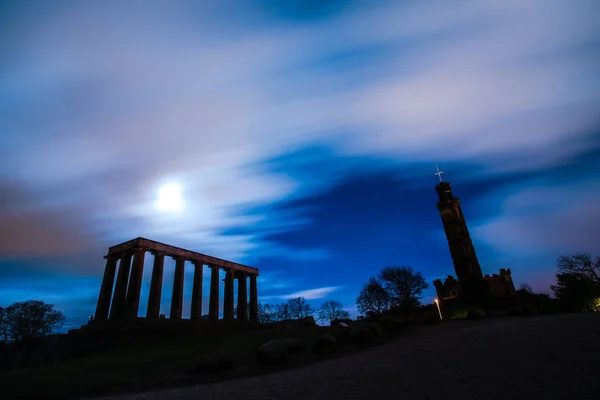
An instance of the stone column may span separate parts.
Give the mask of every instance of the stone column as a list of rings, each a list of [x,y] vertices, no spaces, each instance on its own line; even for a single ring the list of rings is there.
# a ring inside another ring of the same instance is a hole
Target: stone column
[[[174,319],[178,320],[181,319],[182,311],[183,296],[184,278],[184,273],[185,259],[180,257],[174,257],[176,261],[175,273],[174,278],[172,299],[171,306],[170,319]]]
[[[193,291],[192,294],[191,315],[191,319],[200,320],[202,316],[202,296],[203,274],[203,263],[199,261],[193,261],[194,265]]]
[[[103,258],[107,259],[104,273],[99,296],[95,316],[95,320],[106,320],[108,316],[113,288],[118,257],[109,254]]]
[[[119,270],[116,282],[115,293],[114,291],[112,305],[109,318],[117,318],[123,314],[123,310],[126,305],[126,296],[132,257],[132,253],[125,251],[122,255],[120,262]]]
[[[127,315],[131,318],[137,318],[139,307],[141,289],[143,272],[144,259],[146,250],[141,249],[135,250],[129,286],[127,296]]]
[[[154,252],[154,261],[152,274],[150,291],[149,295],[148,306],[146,317],[150,319],[155,319],[159,318],[162,289],[162,285],[165,253]]]
[[[250,277],[250,322],[254,323],[258,323],[258,307],[257,284],[257,274],[251,274]]]
[[[237,271],[238,287],[238,296],[237,313],[237,317],[238,321],[243,322],[247,321],[247,302],[248,300],[247,295],[247,291],[246,272]]]
[[[211,282],[210,287],[209,310],[209,319],[213,321],[218,320],[219,304],[219,266],[209,265],[211,269]]]
[[[224,297],[224,320],[232,321],[234,316],[234,274],[232,269],[228,269],[224,280],[225,284]]]

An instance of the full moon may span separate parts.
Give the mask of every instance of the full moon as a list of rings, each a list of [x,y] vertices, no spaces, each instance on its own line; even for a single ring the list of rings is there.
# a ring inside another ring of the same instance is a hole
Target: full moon
[[[165,212],[177,212],[183,210],[183,202],[181,194],[181,185],[171,183],[161,186],[158,192],[158,197],[155,204],[155,208],[160,211]]]

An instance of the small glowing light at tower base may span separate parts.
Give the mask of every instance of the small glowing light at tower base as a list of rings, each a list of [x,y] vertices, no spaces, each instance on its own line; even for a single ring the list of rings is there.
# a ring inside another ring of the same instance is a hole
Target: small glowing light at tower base
[[[440,320],[443,320],[441,311],[438,299],[436,299],[438,298],[434,299],[434,301],[437,307],[440,318]]]

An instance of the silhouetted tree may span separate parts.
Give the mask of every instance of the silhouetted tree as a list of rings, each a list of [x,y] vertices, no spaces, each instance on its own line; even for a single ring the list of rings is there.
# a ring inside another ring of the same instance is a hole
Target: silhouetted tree
[[[600,257],[596,256],[594,260],[589,253],[575,253],[569,256],[561,255],[558,260],[558,271],[562,274],[570,274],[575,275],[594,283],[600,285]]]
[[[0,308],[0,344],[2,343],[6,343],[8,340],[8,324],[6,318],[6,312],[5,308],[1,307]]]
[[[362,314],[368,316],[379,315],[389,310],[391,303],[391,299],[381,282],[374,277],[371,277],[361,290],[359,295],[356,301],[358,310]]]
[[[342,303],[334,300],[330,300],[323,303],[320,308],[317,312],[317,319],[321,321],[332,322],[330,321],[341,319],[346,319],[350,318],[350,313],[344,309]]]
[[[533,294],[533,290],[532,290],[531,286],[526,283],[522,283],[520,286],[519,292],[520,291],[521,291],[526,294]]]
[[[314,314],[314,311],[310,305],[306,303],[306,299],[303,297],[299,297],[295,298],[290,298],[287,302],[289,308],[289,312],[293,320],[294,319],[301,319]]]
[[[63,313],[55,309],[54,305],[46,303],[42,301],[29,300],[24,302],[17,302],[7,307],[4,311],[4,322],[8,340],[13,341],[17,344],[26,360],[29,360],[29,343],[34,339],[52,334],[63,326],[65,321],[65,317]]]
[[[557,264],[558,272],[556,275],[556,284],[550,287],[554,293],[555,297],[561,301],[567,310],[573,311],[600,310],[600,257],[596,257],[594,261],[588,253],[576,253],[570,256],[561,255],[558,260]]]
[[[288,303],[282,303],[274,306],[274,320],[277,321],[281,321],[288,320],[292,319],[292,314],[291,316],[290,308]]]
[[[258,323],[267,323],[276,321],[277,319],[275,315],[275,309],[273,305],[267,304],[258,303],[257,311]],[[237,307],[234,308],[234,319],[238,320],[237,319]],[[247,320],[250,321],[250,311],[247,307]]]
[[[280,304],[272,305],[267,304],[264,306],[262,311],[263,317],[260,317],[261,311],[259,309],[259,319],[264,318],[266,322],[272,322],[299,319],[313,315],[314,311],[310,305],[306,303],[306,299],[302,297],[288,299],[286,302]]]
[[[20,341],[24,341],[48,335],[55,332],[62,327],[65,321],[65,317],[63,313],[55,309],[54,305],[46,303],[42,301],[29,300],[24,302],[17,302],[11,305],[4,310],[4,320],[5,320],[8,339],[16,342]]]
[[[414,272],[411,266],[401,267],[392,267],[383,268],[380,273],[380,280],[383,284],[384,289],[385,289],[392,301],[392,305],[396,307],[410,308],[415,307],[420,305],[420,300],[422,291],[430,286],[420,272]]]
[[[556,284],[551,286],[551,288],[556,298],[562,303],[563,307],[567,311],[595,311],[600,309],[600,286],[587,277],[577,274],[564,273],[560,274],[556,274]]]
[[[273,306],[269,304],[264,304],[259,303],[258,306],[258,319],[259,323],[265,323],[274,322],[275,320],[275,310]]]
[[[535,293],[528,284],[522,284],[516,292],[516,296],[518,303],[523,307],[531,306],[535,308],[536,311],[542,314],[550,314],[558,312],[560,308],[559,300],[551,298],[548,294],[542,293]]]

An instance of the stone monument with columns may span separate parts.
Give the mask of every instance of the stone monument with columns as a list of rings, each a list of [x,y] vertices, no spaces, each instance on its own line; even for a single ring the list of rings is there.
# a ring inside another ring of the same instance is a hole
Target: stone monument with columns
[[[258,300],[257,285],[258,269],[140,237],[135,239],[110,247],[106,256],[106,265],[97,304],[94,320],[94,324],[100,324],[104,321],[129,321],[142,319],[139,314],[140,297],[145,254],[149,252],[154,255],[148,304],[145,320],[159,320],[160,312],[164,263],[165,257],[172,257],[175,261],[175,268],[170,309],[170,314],[166,320],[175,321],[182,320],[184,279],[186,263],[192,264],[194,273],[190,315],[190,319],[200,321],[202,317],[202,299],[203,271],[205,264],[210,270],[210,289],[208,310],[209,320],[214,322],[219,320],[220,270],[225,271],[222,319],[226,321],[234,321],[234,279],[237,279],[237,321],[247,322],[247,315],[252,323],[258,322]],[[248,299],[248,279],[250,286]]]

